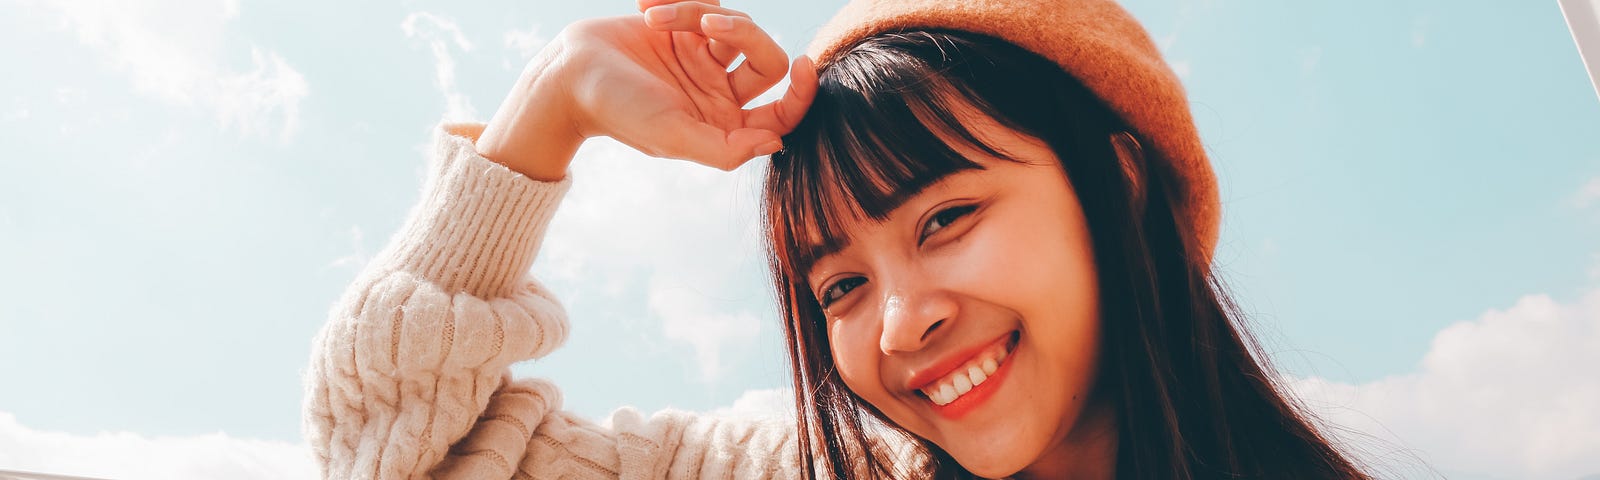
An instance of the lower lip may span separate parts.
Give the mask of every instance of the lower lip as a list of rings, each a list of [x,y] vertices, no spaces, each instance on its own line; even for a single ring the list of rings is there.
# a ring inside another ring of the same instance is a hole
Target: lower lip
[[[926,399],[934,412],[948,419],[957,420],[965,416],[980,406],[996,392],[1001,384],[1006,378],[1015,357],[1021,347],[1020,338],[1017,343],[999,366],[994,373],[989,375],[983,383],[974,387],[951,403],[942,406]]]

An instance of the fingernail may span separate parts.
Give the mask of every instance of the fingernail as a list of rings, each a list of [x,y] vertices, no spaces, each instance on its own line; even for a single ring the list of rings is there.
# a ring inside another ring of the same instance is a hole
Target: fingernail
[[[754,155],[759,157],[773,154],[781,150],[783,146],[781,140],[774,140],[776,141],[769,142],[758,147],[754,151]]]
[[[733,27],[733,19],[728,16],[712,14],[709,14],[705,16],[707,27],[716,30],[731,30]]]
[[[677,17],[677,13],[676,9],[669,6],[653,8],[646,11],[647,15],[653,22],[660,23],[670,22]]]

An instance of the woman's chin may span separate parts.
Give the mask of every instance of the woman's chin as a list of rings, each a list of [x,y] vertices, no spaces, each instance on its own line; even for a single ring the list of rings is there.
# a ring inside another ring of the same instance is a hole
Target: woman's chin
[[[940,447],[964,469],[982,478],[1007,478],[1024,469],[1037,459],[1043,448],[1024,441],[1024,435],[1011,435],[1001,438],[976,436],[954,441]]]
[[[1028,466],[1043,449],[1030,441],[1032,432],[1022,425],[1011,424],[976,432],[968,432],[964,435],[948,435],[939,447],[966,470],[983,478],[1006,478]]]
[[[1014,458],[1015,452],[975,452],[970,455],[959,455],[949,452],[961,466],[965,470],[981,478],[993,479],[1008,478],[1020,471],[1027,466],[1028,461]]]

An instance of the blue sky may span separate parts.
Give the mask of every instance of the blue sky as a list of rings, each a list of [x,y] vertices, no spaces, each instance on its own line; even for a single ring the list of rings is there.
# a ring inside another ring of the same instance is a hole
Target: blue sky
[[[586,17],[631,13],[632,2],[407,2],[67,1],[0,0],[0,183],[0,402],[0,466],[97,475],[141,476],[115,462],[75,471],[49,458],[146,448],[177,452],[230,448],[283,459],[299,446],[300,373],[329,306],[371,253],[379,251],[417,197],[430,128],[444,118],[486,121],[528,57],[565,24]],[[1412,450],[1451,478],[1574,478],[1600,471],[1600,380],[1591,377],[1600,351],[1600,107],[1556,2],[1295,2],[1202,0],[1126,1],[1182,77],[1223,188],[1224,230],[1217,263],[1277,364],[1305,399],[1332,421],[1368,431]],[[567,346],[546,359],[517,366],[517,374],[547,376],[564,386],[568,408],[599,419],[618,406],[704,410],[768,405],[788,379],[754,225],[758,167],[730,174],[642,156],[612,141],[587,144],[573,167],[574,185],[534,270],[564,299],[575,326]],[[841,2],[729,2],[798,52]],[[108,431],[157,440],[154,447],[129,447]]]

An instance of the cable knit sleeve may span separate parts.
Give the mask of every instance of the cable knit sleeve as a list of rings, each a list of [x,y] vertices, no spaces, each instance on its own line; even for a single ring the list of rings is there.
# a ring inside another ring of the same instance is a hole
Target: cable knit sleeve
[[[435,135],[431,169],[422,198],[401,229],[344,293],[315,339],[306,378],[303,428],[325,478],[452,478],[469,479],[548,478],[757,478],[794,476],[797,463],[792,422],[723,418],[668,410],[647,417],[627,408],[615,412],[606,428],[561,410],[561,394],[548,380],[512,378],[509,368],[514,362],[543,357],[562,343],[569,329],[565,312],[548,290],[527,275],[546,228],[571,180],[537,182],[477,155],[473,143],[482,125],[442,125]]]

